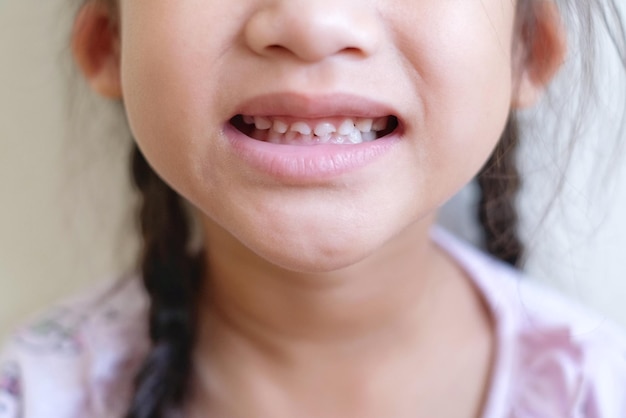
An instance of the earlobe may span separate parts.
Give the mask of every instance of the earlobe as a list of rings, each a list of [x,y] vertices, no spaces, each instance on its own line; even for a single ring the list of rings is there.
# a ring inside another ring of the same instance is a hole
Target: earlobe
[[[518,109],[532,106],[539,100],[549,83],[563,65],[567,49],[566,34],[556,5],[550,0],[538,0],[532,6],[534,15],[533,22],[529,27],[522,27],[521,34],[524,53],[517,67],[519,69],[517,73],[515,89],[512,101],[512,107]]]
[[[113,98],[122,98],[120,71],[120,46],[118,31],[109,7],[101,1],[93,0],[85,4],[80,10],[76,17],[73,28],[71,45],[74,58],[76,62],[92,89],[104,97]]]

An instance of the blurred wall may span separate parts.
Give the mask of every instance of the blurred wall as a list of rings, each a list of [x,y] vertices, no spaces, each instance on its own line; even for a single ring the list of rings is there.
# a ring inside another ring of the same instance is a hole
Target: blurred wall
[[[66,50],[74,5],[72,0],[0,0],[0,227],[0,338],[27,315],[95,280],[117,274],[129,266],[136,248],[131,236],[133,224],[128,212],[133,199],[125,179],[128,143],[125,127],[119,125],[118,108],[93,97],[73,74]],[[626,220],[626,171],[620,148],[599,125],[589,129],[587,140],[581,141],[569,168],[554,163],[555,145],[546,140],[526,143],[522,159],[526,182],[521,201],[523,234],[530,242],[527,268],[536,278],[559,288],[626,325]],[[470,188],[444,209],[443,222],[466,234],[474,227],[466,212],[475,196]],[[543,214],[557,186],[564,190],[546,219]],[[602,94],[607,97],[623,91],[610,84]],[[566,184],[552,184],[564,172],[568,173]],[[614,102],[606,98],[604,109],[609,114]],[[532,112],[550,112],[549,107]],[[620,115],[607,115],[615,120]]]
[[[132,240],[127,239],[133,226],[126,210],[132,200],[124,177],[128,139],[112,105],[96,100],[74,76],[69,60],[67,48],[72,17],[77,2],[72,0],[0,0],[0,314],[0,339],[14,326],[28,315],[92,281],[116,274],[128,266],[133,254]]]

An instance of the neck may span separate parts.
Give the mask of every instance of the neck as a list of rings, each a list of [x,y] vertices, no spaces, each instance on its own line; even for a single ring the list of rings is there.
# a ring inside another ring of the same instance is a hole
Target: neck
[[[434,300],[432,296],[442,284],[441,278],[451,274],[441,274],[447,264],[429,237],[430,222],[415,225],[387,244],[378,252],[355,264],[335,271],[319,273],[304,273],[285,270],[264,260],[244,247],[232,236],[211,226],[212,230],[206,235],[212,238],[207,247],[208,277],[200,315],[213,321],[205,321],[201,318],[200,323],[211,324],[216,320],[261,347],[271,347],[272,351],[305,344],[309,347],[330,348],[339,345],[357,343],[385,333],[394,333],[404,326],[413,330],[425,328]]]
[[[441,373],[450,363],[450,347],[465,347],[463,354],[455,353],[456,364],[449,370],[471,370],[476,363],[482,371],[488,363],[488,319],[470,283],[459,269],[431,242],[429,234],[430,225],[414,225],[370,257],[343,269],[322,273],[301,273],[285,270],[269,263],[244,248],[228,234],[213,230],[208,235],[213,241],[207,243],[208,275],[200,306],[199,337],[194,354],[195,370],[194,393],[190,403],[205,416],[208,410],[218,416],[295,416],[300,409],[313,408],[312,416],[416,416],[415,398],[430,394],[434,380],[443,391],[424,397],[422,416],[434,416],[430,408],[445,408],[449,388],[459,377],[453,374],[442,378]],[[485,374],[464,376],[475,387],[476,378],[485,383]],[[472,400],[480,399],[480,387]],[[399,404],[404,413],[394,410]],[[318,411],[318,406],[331,408]]]

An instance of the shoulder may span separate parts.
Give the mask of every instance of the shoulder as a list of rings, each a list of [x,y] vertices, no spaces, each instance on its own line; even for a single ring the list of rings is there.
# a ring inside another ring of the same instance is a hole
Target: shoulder
[[[525,376],[534,388],[520,388],[525,396],[525,408],[532,404],[537,404],[536,399],[545,396],[545,386],[551,387],[553,392],[561,397],[564,411],[577,418],[611,418],[626,417],[626,336],[622,328],[608,318],[557,294],[551,290],[530,282],[518,284],[518,301],[512,305],[517,316],[518,332],[519,374]]]
[[[445,231],[436,231],[435,239],[466,271],[482,294],[496,322],[498,345],[494,391],[501,408],[494,406],[495,417],[520,418],[542,417],[567,418],[626,418],[626,334],[623,329],[606,317],[591,310],[528,278],[518,271],[449,236]]]
[[[29,417],[48,417],[51,409],[57,411],[54,415],[60,418],[79,416],[87,418],[111,416],[111,405],[124,405],[119,401],[130,393],[134,376],[149,347],[146,324],[147,300],[137,277],[121,280],[104,282],[74,297],[56,305],[16,332],[5,347],[0,362],[0,418],[11,418],[20,416],[20,409],[27,409]]]

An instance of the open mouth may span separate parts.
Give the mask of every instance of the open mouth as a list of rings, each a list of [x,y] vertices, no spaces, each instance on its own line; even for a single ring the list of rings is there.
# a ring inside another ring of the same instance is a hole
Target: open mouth
[[[343,145],[357,144],[374,141],[389,135],[397,129],[399,125],[397,117],[391,115],[374,118],[350,117],[339,117],[299,120],[295,118],[244,115],[240,114],[233,117],[230,121],[231,125],[245,135],[255,140],[277,144],[294,145],[334,144]]]

